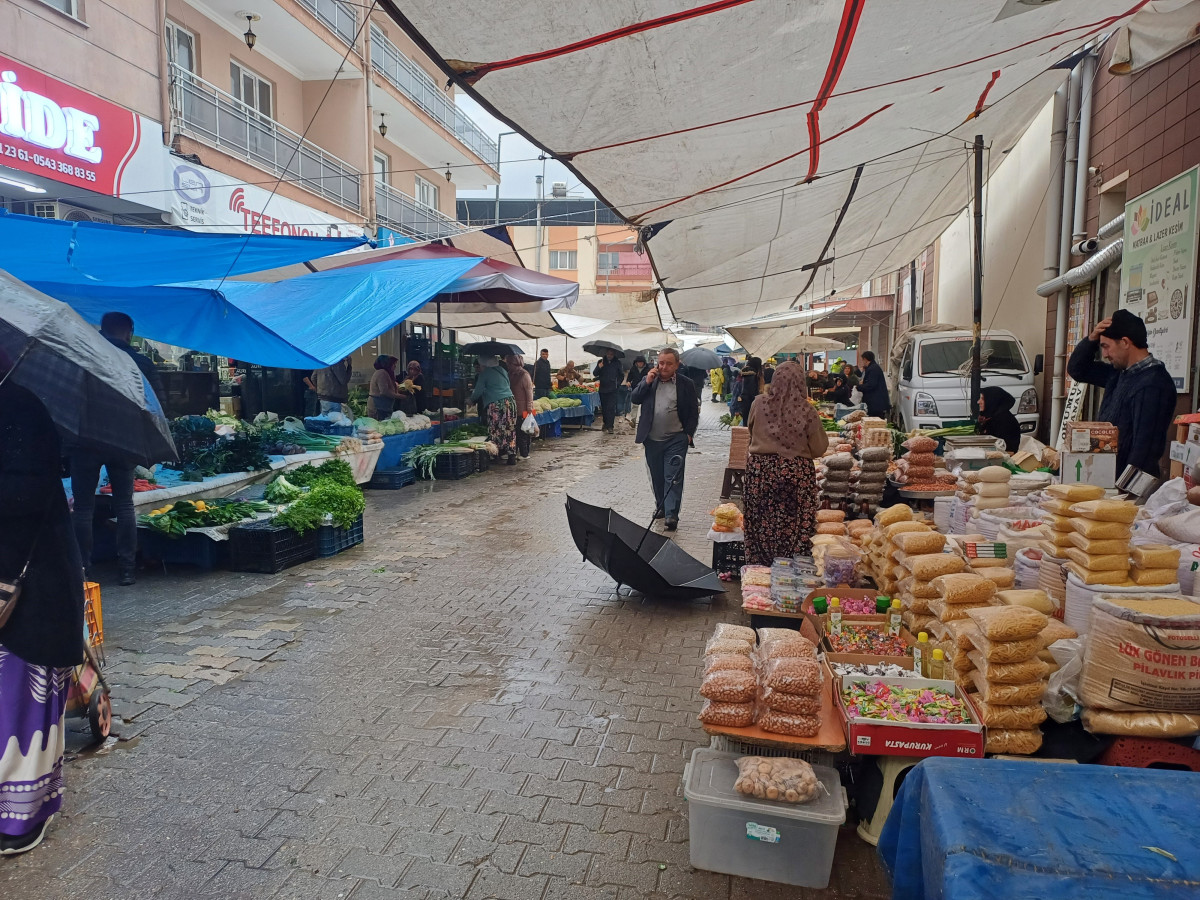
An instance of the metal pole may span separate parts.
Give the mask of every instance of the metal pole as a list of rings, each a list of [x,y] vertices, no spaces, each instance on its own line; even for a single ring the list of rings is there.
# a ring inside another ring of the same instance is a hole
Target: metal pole
[[[439,401],[439,442],[444,442],[445,429],[444,424],[444,394],[442,389],[437,386],[437,380],[442,374],[440,362],[441,354],[442,306],[440,298],[436,303],[437,332],[435,338],[435,350],[434,381],[435,387],[438,391]]]
[[[909,323],[911,327],[917,325],[916,314],[915,296],[916,284],[916,262],[915,259],[910,262],[909,283],[910,300]]]
[[[1078,166],[1079,122],[1082,98],[1081,67],[1077,66],[1069,75],[1067,102],[1067,127],[1063,173],[1063,188],[1059,237],[1059,257],[1058,274],[1065,273],[1070,267],[1070,250],[1074,212],[1075,185]],[[1070,290],[1065,288],[1057,294],[1054,354],[1052,377],[1051,417],[1048,441],[1056,447],[1065,409],[1066,389],[1067,334]]]
[[[979,410],[978,406],[981,390],[981,336],[983,272],[982,268],[983,242],[982,236],[983,218],[982,202],[983,198],[983,163],[984,139],[982,135],[976,135],[974,145],[974,167],[975,173],[974,196],[974,221],[975,225],[974,244],[973,297],[973,340],[971,356],[971,418],[977,418]]]

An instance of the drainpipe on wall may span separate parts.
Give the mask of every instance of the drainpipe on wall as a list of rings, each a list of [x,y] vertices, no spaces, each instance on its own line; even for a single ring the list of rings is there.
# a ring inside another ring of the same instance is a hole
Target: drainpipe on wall
[[[1090,164],[1090,139],[1093,105],[1093,87],[1095,78],[1096,56],[1089,53],[1081,62],[1081,104],[1078,128],[1078,141],[1072,243],[1084,240],[1088,236],[1086,232],[1088,172]]]
[[[1070,266],[1070,252],[1074,214],[1075,185],[1078,162],[1079,119],[1081,107],[1081,67],[1077,66],[1071,72],[1068,82],[1068,108],[1066,141],[1063,171],[1062,205],[1059,226],[1059,242],[1058,271],[1065,272]],[[1049,440],[1052,445],[1060,429],[1065,403],[1066,343],[1070,289],[1065,288],[1058,294],[1055,333],[1051,416]]]
[[[172,142],[173,119],[170,102],[170,72],[166,44],[166,0],[156,0],[156,14],[158,50],[158,62],[160,113],[163,129],[163,140],[165,145],[170,146]]]
[[[374,128],[373,111],[373,97],[374,89],[371,65],[371,53],[370,26],[363,28],[363,51],[362,55],[364,79],[366,88],[366,149],[367,165],[365,170],[367,175],[364,187],[366,198],[365,208],[367,215],[368,228],[376,228],[375,236],[378,236],[377,212],[374,188],[375,183],[373,141]]]
[[[1045,228],[1043,282],[1059,276],[1059,250],[1062,219],[1063,188],[1067,129],[1068,85],[1065,81],[1055,92],[1053,100],[1050,158],[1052,168],[1051,183],[1048,188]],[[1054,405],[1052,401],[1051,406],[1050,426],[1053,427],[1053,413]],[[1043,398],[1045,395],[1045,379],[1043,379]],[[1056,396],[1052,388],[1051,397]]]

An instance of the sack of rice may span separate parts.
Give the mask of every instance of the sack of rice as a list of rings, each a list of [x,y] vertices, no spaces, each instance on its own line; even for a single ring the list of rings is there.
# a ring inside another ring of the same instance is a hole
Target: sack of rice
[[[1104,488],[1086,484],[1052,484],[1045,488],[1044,493],[1053,499],[1063,500],[1072,503],[1101,499],[1105,493]]]
[[[1071,512],[1079,516],[1095,521],[1102,521],[1122,523],[1127,525],[1133,522],[1137,515],[1138,507],[1132,501],[1098,499],[1075,503],[1071,508]]]
[[[1200,654],[1197,637],[1200,632],[1200,604],[1190,598],[1101,594],[1093,600],[1080,680],[1080,698],[1083,705],[1091,708],[1129,711],[1156,710],[1200,714]]]
[[[1144,569],[1134,565],[1129,571],[1129,578],[1136,586],[1161,587],[1177,583],[1178,573],[1177,568],[1150,568]]]
[[[1143,569],[1168,568],[1174,570],[1178,568],[1181,554],[1179,549],[1163,544],[1143,544],[1135,546],[1130,549],[1130,555],[1134,565]]]
[[[989,466],[979,470],[979,479],[981,483],[1006,483],[1011,480],[1012,474],[1008,469],[1002,466]]]

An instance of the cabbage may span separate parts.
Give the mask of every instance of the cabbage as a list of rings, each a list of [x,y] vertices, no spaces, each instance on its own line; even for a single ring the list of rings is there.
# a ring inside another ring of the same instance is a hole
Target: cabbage
[[[300,487],[291,484],[284,475],[280,476],[268,485],[264,493],[264,497],[268,502],[278,505],[292,502],[302,495],[303,491]]]

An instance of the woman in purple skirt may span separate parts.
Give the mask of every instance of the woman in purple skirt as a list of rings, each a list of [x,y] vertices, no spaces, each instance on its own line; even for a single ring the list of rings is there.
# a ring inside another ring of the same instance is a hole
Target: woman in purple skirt
[[[0,581],[11,583],[25,570],[21,591],[10,617],[0,629],[0,855],[12,855],[33,849],[42,841],[51,817],[61,808],[63,791],[64,714],[71,668],[83,659],[83,572],[61,479],[59,438],[47,410],[34,394],[4,378],[8,368],[0,363]]]

